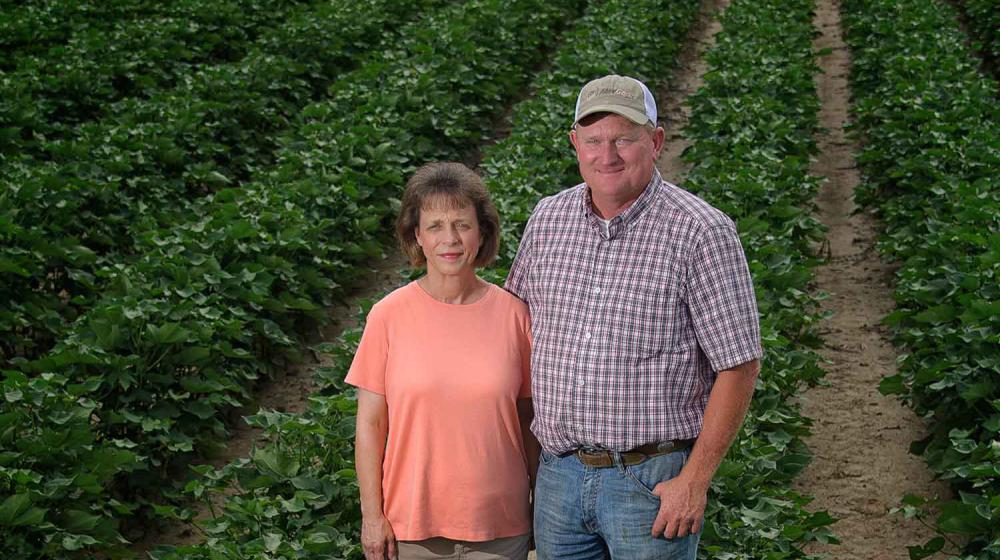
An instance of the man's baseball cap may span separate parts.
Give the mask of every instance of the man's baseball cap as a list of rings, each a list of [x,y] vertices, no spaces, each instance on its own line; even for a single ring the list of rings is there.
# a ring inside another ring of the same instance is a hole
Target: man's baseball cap
[[[583,118],[594,113],[609,112],[620,115],[637,124],[644,125],[648,123],[656,125],[657,119],[657,111],[654,99],[648,88],[640,81],[630,77],[615,75],[609,75],[590,81],[581,89],[576,106],[574,126]]]

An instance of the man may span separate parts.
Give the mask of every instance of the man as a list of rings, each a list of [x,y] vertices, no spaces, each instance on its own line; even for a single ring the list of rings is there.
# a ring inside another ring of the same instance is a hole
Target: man
[[[745,416],[762,356],[757,310],[747,265],[733,221],[695,196],[662,180],[655,166],[666,133],[656,125],[656,107],[650,91],[638,80],[613,74],[587,83],[580,92],[571,137],[584,183],[540,201],[529,220],[506,286],[530,305],[533,332],[532,381],[536,415],[533,428],[543,447],[535,494],[535,539],[539,559],[695,559],[710,482]]]

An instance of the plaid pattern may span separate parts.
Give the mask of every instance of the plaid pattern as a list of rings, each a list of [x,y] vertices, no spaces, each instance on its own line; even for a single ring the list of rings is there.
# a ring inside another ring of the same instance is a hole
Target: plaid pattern
[[[649,186],[630,208],[610,221],[607,235],[592,208],[585,183],[540,201],[528,223],[505,287],[529,304],[532,322],[532,388],[537,416],[532,428],[546,450],[557,455],[587,445],[621,452],[647,443],[698,437],[715,374],[762,356],[756,302],[746,261],[735,226],[727,216],[695,196],[663,180],[656,171]]]

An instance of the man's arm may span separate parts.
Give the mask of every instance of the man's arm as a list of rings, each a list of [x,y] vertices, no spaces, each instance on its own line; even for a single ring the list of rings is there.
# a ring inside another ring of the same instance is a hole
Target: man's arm
[[[707,494],[711,480],[734,439],[746,414],[760,366],[756,359],[731,369],[719,372],[710,394],[704,417],[703,428],[687,462],[678,477],[655,485],[653,492],[661,498],[660,508],[652,527],[653,538],[662,535],[666,538],[683,537],[699,530],[702,524],[707,501]]]

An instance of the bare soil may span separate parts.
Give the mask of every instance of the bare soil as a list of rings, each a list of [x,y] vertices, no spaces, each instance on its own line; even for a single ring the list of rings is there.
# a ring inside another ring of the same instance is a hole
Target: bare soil
[[[708,67],[703,58],[704,53],[714,45],[714,37],[722,27],[716,16],[729,4],[729,0],[702,0],[699,13],[682,50],[677,57],[677,67],[671,77],[658,92],[659,106],[659,119],[665,131],[665,143],[657,164],[663,178],[670,183],[679,184],[691,165],[682,160],[682,153],[691,143],[680,134],[689,121],[690,109],[685,103],[688,97],[698,90],[703,84],[702,78]]]
[[[816,498],[809,508],[828,511],[840,520],[833,528],[843,544],[811,547],[810,552],[826,554],[835,559],[908,559],[907,546],[922,544],[935,535],[920,523],[889,512],[906,494],[947,495],[945,486],[935,481],[921,459],[908,453],[909,443],[922,437],[926,428],[910,409],[877,391],[881,377],[895,373],[896,355],[887,329],[879,321],[893,309],[893,267],[880,261],[875,248],[876,222],[869,214],[856,211],[852,195],[860,177],[853,157],[858,145],[845,137],[843,126],[848,121],[850,52],[842,40],[838,0],[821,0],[814,21],[821,34],[814,43],[817,49],[830,48],[832,53],[819,59],[823,72],[816,80],[822,106],[819,123],[826,129],[817,139],[821,152],[810,171],[827,179],[817,199],[819,219],[828,226],[829,261],[817,270],[815,290],[829,294],[822,307],[834,315],[821,325],[828,384],[810,390],[802,396],[803,413],[814,421],[813,433],[806,442],[816,456],[798,480],[798,489]]]
[[[841,520],[833,527],[843,544],[810,547],[809,552],[840,560],[907,559],[907,545],[921,544],[934,535],[918,522],[889,512],[906,493],[947,496],[947,487],[934,480],[921,460],[907,453],[909,444],[925,432],[920,419],[892,398],[882,396],[877,389],[880,378],[894,373],[896,355],[880,319],[892,310],[893,267],[879,261],[875,248],[876,228],[874,218],[854,210],[853,191],[859,180],[853,156],[857,146],[845,138],[843,126],[848,120],[850,55],[841,38],[838,0],[820,0],[815,23],[821,33],[814,45],[833,51],[819,60],[824,72],[816,80],[822,102],[821,125],[827,130],[817,138],[822,152],[811,171],[828,179],[817,200],[819,218],[829,227],[829,263],[817,270],[815,291],[830,293],[822,307],[834,314],[820,327],[826,346],[820,351],[827,363],[827,385],[811,389],[801,397],[805,415],[814,420],[813,434],[807,441],[815,458],[798,480],[797,489],[816,498],[809,509],[826,510]],[[702,54],[711,47],[720,27],[716,15],[729,4],[728,0],[703,0],[701,11],[670,78],[657,93],[667,140],[657,165],[666,180],[679,185],[690,167],[680,157],[689,143],[680,135],[691,111],[683,102],[701,86],[706,66]],[[308,365],[291,369],[286,377],[261,386],[258,406],[300,413],[314,387]],[[216,466],[247,455],[261,434],[239,422],[225,451],[211,461]],[[135,550],[147,550],[156,544],[183,544],[201,540],[186,527],[170,527],[145,539]],[[396,254],[376,271],[377,280],[358,297],[370,297],[399,281],[393,272],[404,264]],[[325,330],[329,339],[347,325],[340,319]],[[354,316],[346,307],[330,311],[336,317]]]

